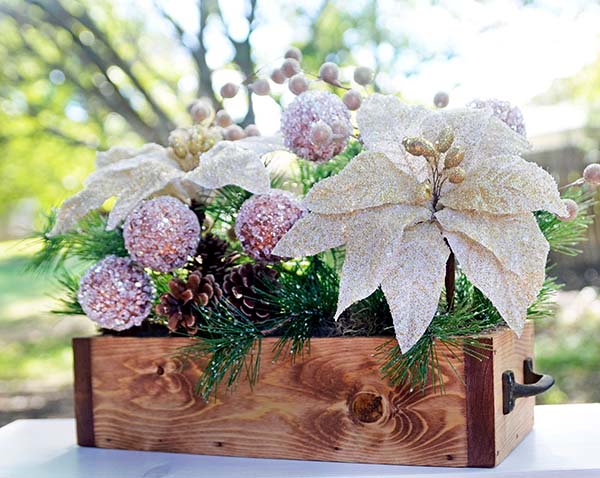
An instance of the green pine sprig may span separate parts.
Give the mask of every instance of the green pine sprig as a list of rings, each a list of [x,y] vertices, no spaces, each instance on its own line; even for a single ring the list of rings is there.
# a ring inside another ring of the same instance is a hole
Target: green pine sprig
[[[445,360],[451,364],[451,358],[460,351],[480,359],[484,358],[481,351],[487,346],[473,337],[487,332],[504,325],[504,321],[489,299],[469,282],[465,275],[460,272],[457,277],[454,308],[448,312],[443,300],[440,306],[440,311],[436,315],[425,333],[413,347],[403,354],[394,338],[380,346],[377,354],[380,359],[382,375],[395,387],[409,382],[411,388],[423,391],[431,384],[433,391],[438,390],[443,392],[443,379],[441,371],[440,360]],[[546,318],[552,314],[554,305],[554,296],[560,286],[553,277],[548,277],[544,283],[536,301],[528,309],[527,318],[532,321]],[[438,355],[437,349],[442,350],[442,357]],[[439,346],[435,347],[436,342]]]
[[[213,221],[213,228],[218,230],[231,228],[235,223],[236,216],[243,203],[253,195],[251,193],[237,186],[228,185],[217,190],[212,197],[203,199],[204,207],[204,211],[208,217]]]
[[[577,202],[579,207],[577,215],[572,221],[562,221],[553,214],[548,212],[542,211],[536,212],[535,215],[539,226],[549,244],[552,251],[569,256],[575,256],[582,252],[577,246],[588,239],[587,233],[589,226],[593,223],[594,217],[593,210],[596,203],[595,192],[578,188],[569,188],[562,197],[572,199]]]
[[[262,333],[250,320],[228,303],[222,302],[213,308],[198,307],[197,312],[199,317],[198,326],[199,337],[194,337],[193,344],[178,350],[177,355],[184,363],[206,361],[206,365],[202,374],[196,385],[195,392],[207,401],[212,396],[216,396],[219,387],[222,383],[229,389],[235,386],[241,377],[245,376],[251,386],[255,385],[259,377]]]
[[[78,295],[80,276],[65,269],[62,269],[57,272],[57,280],[63,290],[64,295],[61,297],[57,297],[60,307],[51,311],[53,314],[68,315],[85,315],[85,314],[78,300]]]
[[[316,336],[330,335],[335,326],[333,318],[336,310],[339,287],[339,277],[335,269],[331,264],[335,260],[328,254],[322,254],[307,259],[287,262],[278,268],[279,276],[276,287],[271,284],[258,284],[257,291],[260,298],[274,311],[271,322],[264,327],[276,332],[280,337],[275,346],[275,359],[289,355],[293,361],[303,356],[305,352],[310,350],[310,338]]]
[[[93,263],[111,254],[122,257],[127,255],[121,231],[116,229],[110,231],[106,229],[108,219],[106,215],[98,211],[91,212],[79,222],[75,228],[64,233],[51,236],[50,233],[56,223],[57,211],[53,209],[45,218],[42,228],[34,234],[34,238],[41,242],[41,248],[32,258],[29,265],[29,269],[44,272],[54,272],[64,266],[66,261],[72,258],[85,263]]]

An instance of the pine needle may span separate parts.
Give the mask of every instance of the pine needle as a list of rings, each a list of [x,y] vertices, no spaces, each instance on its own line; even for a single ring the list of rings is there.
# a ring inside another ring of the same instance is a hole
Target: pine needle
[[[298,357],[302,357],[305,351],[309,350],[311,337],[316,336],[331,335],[331,330],[335,327],[333,318],[336,310],[339,285],[338,275],[334,268],[328,264],[324,258],[329,256],[323,254],[301,261],[291,261],[278,268],[279,278],[276,290],[270,284],[258,285],[257,292],[261,299],[271,308],[276,311],[272,316],[271,322],[267,327],[272,330],[276,329],[281,336],[275,346],[275,359],[290,355],[292,362]]]
[[[595,192],[582,190],[581,188],[570,188],[564,193],[563,197],[575,200],[579,207],[577,215],[572,221],[562,221],[553,214],[544,211],[536,212],[535,215],[540,228],[547,240],[552,251],[569,256],[575,256],[582,252],[577,246],[588,239],[587,230],[594,220],[593,209],[597,202],[595,198]]]
[[[61,306],[57,309],[50,311],[55,314],[66,315],[85,315],[85,314],[78,300],[78,293],[80,277],[76,274],[72,273],[65,269],[61,269],[58,273],[57,280],[64,290],[64,297],[56,297]]]
[[[208,402],[211,395],[216,396],[219,385],[224,384],[228,390],[237,383],[241,376],[245,376],[251,386],[255,385],[259,377],[262,332],[240,312],[227,303],[221,303],[215,309],[197,308],[198,315],[202,318],[198,324],[199,333],[202,337],[194,337],[194,343],[179,350],[177,356],[185,363],[191,361],[208,360],[202,375],[196,385],[195,392]]]
[[[127,255],[121,231],[117,229],[108,231],[106,228],[108,219],[106,215],[97,211],[92,212],[82,219],[75,228],[62,234],[51,236],[49,235],[56,222],[57,210],[52,210],[46,217],[42,228],[33,235],[41,244],[41,248],[32,258],[28,266],[30,270],[49,273],[54,272],[63,267],[68,259],[72,258],[85,263],[93,263],[111,254],[122,257]]]

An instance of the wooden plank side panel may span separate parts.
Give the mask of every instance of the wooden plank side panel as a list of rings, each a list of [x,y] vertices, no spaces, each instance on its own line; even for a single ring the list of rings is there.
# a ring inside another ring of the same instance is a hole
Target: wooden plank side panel
[[[516,402],[514,410],[508,415],[503,415],[502,378],[502,373],[507,370],[513,370],[517,382],[523,383],[523,363],[526,358],[534,356],[534,325],[532,321],[528,321],[520,338],[511,332],[494,336],[494,387],[495,391],[494,402],[496,449],[496,464],[500,463],[525,437],[532,430],[534,419],[534,413],[535,397],[519,398]]]
[[[380,376],[378,364],[373,356],[376,347],[387,339],[377,338],[320,338],[311,340],[311,354],[295,364],[273,363],[271,350],[275,339],[264,339],[259,385],[253,390],[244,382],[231,394],[221,391],[217,400],[206,403],[194,396],[193,389],[201,370],[198,365],[182,368],[175,355],[177,348],[189,343],[187,339],[98,337],[93,339],[93,398],[95,443],[99,447],[255,457],[444,466],[467,466],[467,452],[465,394],[464,386],[444,359],[440,361],[445,379],[445,394],[411,392],[406,388],[391,388]],[[463,359],[460,355],[451,361],[459,374],[464,375]]]
[[[76,423],[77,443],[81,446],[95,446],[94,429],[94,419],[92,397],[92,377],[91,358],[92,356],[91,343],[93,339],[87,338],[74,338],[72,343],[74,358],[74,399]]]
[[[495,339],[491,337],[486,337],[479,340],[486,348],[476,350],[480,358],[465,353],[465,374],[468,448],[468,466],[473,467],[493,467],[496,463],[495,454],[496,446],[494,400],[495,391],[494,386],[494,352],[493,348]]]

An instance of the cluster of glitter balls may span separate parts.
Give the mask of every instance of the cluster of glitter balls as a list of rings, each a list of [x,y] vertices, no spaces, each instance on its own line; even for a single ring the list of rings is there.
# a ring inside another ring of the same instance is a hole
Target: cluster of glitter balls
[[[520,109],[507,101],[492,99],[487,100],[475,99],[466,106],[479,109],[488,108],[492,110],[493,114],[505,123],[514,131],[526,138],[526,131],[524,118]]]
[[[349,111],[336,95],[323,91],[313,90],[305,92],[298,96],[282,114],[281,123],[281,130],[286,147],[303,159],[320,162],[328,160],[340,153],[345,149],[352,130]]]
[[[183,266],[189,257],[196,251],[200,238],[200,225],[197,217],[186,205],[174,197],[162,196],[141,204],[127,217],[123,229],[123,234],[125,246],[131,257],[143,266],[159,272],[168,272]]]
[[[110,256],[103,259],[89,269],[81,280],[78,295],[79,302],[87,316],[103,328],[119,331],[139,325],[150,315],[154,292],[151,278],[146,269],[166,274],[184,266],[197,249],[201,238],[201,227],[197,217],[189,207],[174,197],[161,196],[141,203],[127,218],[123,226],[123,238],[129,257]],[[268,262],[279,259],[270,253],[277,243],[306,212],[295,197],[286,191],[273,190],[267,193],[253,196],[244,202],[237,217],[235,231],[246,254],[257,261]]]
[[[83,310],[89,318],[98,323],[101,327],[118,331],[139,325],[150,314],[153,295],[152,282],[144,267],[159,272],[169,272],[183,266],[191,255],[195,252],[200,240],[200,224],[195,214],[183,203],[174,197],[162,196],[142,203],[127,217],[123,228],[123,234],[125,245],[130,257],[108,256],[90,268],[80,281],[78,297]]]

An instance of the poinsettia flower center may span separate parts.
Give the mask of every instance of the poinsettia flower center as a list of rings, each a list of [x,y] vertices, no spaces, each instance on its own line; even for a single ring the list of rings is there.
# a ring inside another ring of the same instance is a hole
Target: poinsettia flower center
[[[192,127],[184,128],[177,128],[170,133],[168,140],[169,151],[182,170],[186,172],[191,171],[199,166],[201,155],[211,149],[221,138],[219,132],[214,128],[210,128],[200,125],[193,125]]]
[[[418,199],[423,203],[427,202],[433,213],[443,208],[439,202],[444,184],[448,182],[455,184],[461,183],[466,178],[466,172],[460,165],[466,153],[462,147],[453,145],[455,136],[452,127],[444,126],[433,142],[422,136],[410,136],[403,139],[402,143],[407,152],[411,155],[425,157],[429,170],[429,177],[422,183],[418,192]]]

